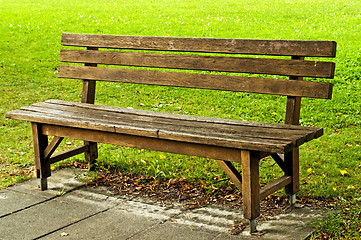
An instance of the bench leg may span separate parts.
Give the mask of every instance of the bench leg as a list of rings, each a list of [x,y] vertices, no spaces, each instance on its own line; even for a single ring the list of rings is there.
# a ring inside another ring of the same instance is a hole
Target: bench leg
[[[292,194],[288,197],[290,198],[290,202],[291,206],[294,206],[296,203],[296,194]]]
[[[41,131],[41,124],[33,123],[32,124],[33,141],[34,147],[34,155],[35,159],[36,171],[37,178],[40,178],[40,187],[42,191],[47,189],[47,178],[51,176],[50,162],[46,161],[45,162],[44,152],[46,148],[48,145],[48,138],[47,136],[42,134]]]
[[[260,189],[259,180],[259,161],[258,154],[250,151],[242,150],[241,154],[242,172],[242,186],[243,204],[244,218],[250,221],[250,233],[256,232],[256,219],[260,214],[260,197],[259,193]]]
[[[285,188],[286,193],[290,196],[290,202],[292,206],[296,203],[296,194],[299,190],[299,150],[298,148],[294,148],[293,150],[285,154],[285,166],[286,164],[285,170],[285,174],[292,177],[292,182],[288,185]]]
[[[48,186],[47,178],[41,178],[40,181],[40,187],[42,191],[47,190]]]
[[[95,142],[90,142],[84,141],[84,145],[88,145],[89,147],[87,151],[85,151],[85,160],[88,161],[88,168],[90,171],[94,171],[95,170],[96,160],[98,157],[98,152],[97,143]]]
[[[256,219],[250,219],[249,221],[250,229],[250,233],[258,232],[257,231],[257,227],[256,229],[257,224]]]

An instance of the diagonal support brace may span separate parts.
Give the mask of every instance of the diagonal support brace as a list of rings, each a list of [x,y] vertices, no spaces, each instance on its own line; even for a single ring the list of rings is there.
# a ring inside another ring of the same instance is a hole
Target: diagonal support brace
[[[230,178],[237,188],[242,192],[242,177],[241,175],[231,162],[227,161],[220,160],[216,160],[216,161],[223,170]]]
[[[55,151],[56,149],[60,144],[64,138],[62,137],[54,137],[50,144],[48,145],[44,151],[44,156],[45,160],[48,160]]]
[[[284,156],[280,154],[276,153],[272,153],[274,154],[271,154],[271,156],[283,171],[285,172],[287,171],[286,166],[284,159]]]

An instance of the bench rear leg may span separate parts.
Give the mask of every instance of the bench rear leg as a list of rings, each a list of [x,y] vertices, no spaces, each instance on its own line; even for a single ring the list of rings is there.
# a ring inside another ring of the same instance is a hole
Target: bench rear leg
[[[296,201],[296,194],[299,190],[299,148],[294,148],[293,150],[285,154],[284,156],[286,168],[285,170],[285,174],[292,177],[292,183],[285,187],[286,192],[290,197],[290,202],[293,207]],[[300,114],[301,104],[301,97],[288,96],[287,99],[286,113],[285,120],[285,124],[299,125]],[[301,81],[303,80],[303,77],[290,76],[290,80]],[[304,57],[292,56],[292,59],[297,60],[304,60]]]
[[[90,171],[94,171],[95,170],[96,160],[98,157],[98,152],[97,143],[95,142],[90,142],[84,141],[84,145],[88,145],[89,147],[87,151],[85,151],[85,160],[88,161],[88,168]]]
[[[299,190],[299,148],[294,148],[293,150],[285,154],[285,166],[286,164],[285,174],[291,176],[292,180],[291,184],[287,185],[285,188],[286,193],[290,196],[290,204],[293,206],[296,202],[296,194]]]
[[[260,214],[260,197],[259,193],[260,189],[259,180],[259,161],[258,154],[250,151],[242,150],[241,154],[242,170],[242,186],[243,204],[244,218],[249,220],[250,226],[250,232],[252,233],[257,231],[256,226],[256,219]]]
[[[81,102],[83,103],[87,103],[94,104],[95,98],[96,81],[92,80],[84,80],[83,83],[82,99]],[[96,142],[92,142],[84,141],[84,145],[88,145],[89,147],[87,151],[85,153],[85,160],[88,161],[88,169],[91,171],[95,170],[95,166],[96,160],[98,157],[98,153],[97,144]],[[91,63],[85,63],[85,66],[97,67],[97,64]],[[95,47],[94,47],[87,47],[87,50],[93,50],[95,51],[99,49]]]
[[[51,171],[49,162],[45,160],[44,153],[45,150],[48,145],[48,138],[47,136],[42,134],[41,128],[41,124],[33,123],[32,124],[33,141],[34,147],[34,155],[35,159],[36,171],[37,178],[40,178],[40,187],[42,191],[47,189],[47,178],[51,176]]]

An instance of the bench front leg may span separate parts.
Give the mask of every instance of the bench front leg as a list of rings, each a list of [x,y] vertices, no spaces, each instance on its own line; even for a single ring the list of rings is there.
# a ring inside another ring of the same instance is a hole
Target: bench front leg
[[[257,153],[252,151],[242,150],[241,154],[242,172],[242,185],[243,207],[244,217],[250,221],[250,233],[256,232],[256,219],[260,214],[260,200],[259,169],[259,158]]]
[[[48,145],[48,138],[47,136],[42,134],[41,125],[41,124],[36,123],[32,123],[33,142],[34,148],[34,155],[35,159],[36,171],[37,178],[40,178],[40,187],[42,191],[47,189],[47,178],[51,176],[50,162],[45,160],[44,152],[46,148]]]
[[[285,188],[286,193],[290,195],[290,202],[293,206],[296,202],[296,194],[299,190],[299,148],[294,148],[293,150],[285,154],[285,174],[289,176],[291,176],[292,182],[288,185]]]

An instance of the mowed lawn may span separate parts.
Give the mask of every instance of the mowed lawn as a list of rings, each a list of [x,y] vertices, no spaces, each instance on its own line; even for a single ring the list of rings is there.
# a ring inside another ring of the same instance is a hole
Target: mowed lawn
[[[167,0],[99,1],[78,0],[44,1],[22,0],[0,0],[0,189],[32,176],[34,167],[30,123],[4,119],[6,112],[23,106],[53,98],[65,100],[80,101],[82,81],[63,79],[57,79],[57,71],[61,32],[128,35],[263,39],[328,40],[337,41],[337,57],[329,60],[336,63],[335,78],[322,80],[334,83],[333,100],[302,99],[301,125],[323,127],[325,131],[324,136],[300,147],[301,163],[301,191],[297,196],[333,200],[351,209],[330,217],[326,225],[322,225],[319,235],[323,232],[329,236],[355,238],[361,234],[361,188],[361,123],[361,1],[339,0],[289,0],[249,1],[235,0],[213,1]],[[97,88],[96,103],[108,105],[195,115],[277,123],[281,123],[284,118],[286,98],[282,97],[204,90],[195,90],[113,83],[98,83]],[[211,186],[232,184],[227,181],[218,182],[214,175],[226,178],[213,160],[106,145],[100,145],[99,165],[136,173],[168,178],[185,178],[191,181],[200,179]],[[261,182],[266,183],[281,175],[279,169],[270,158],[261,162]],[[81,143],[68,139],[61,148],[65,149]],[[71,159],[81,161],[84,157],[80,155]],[[343,214],[349,216],[350,220],[345,220]]]

